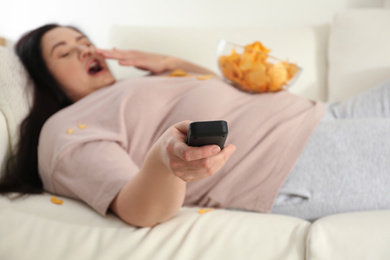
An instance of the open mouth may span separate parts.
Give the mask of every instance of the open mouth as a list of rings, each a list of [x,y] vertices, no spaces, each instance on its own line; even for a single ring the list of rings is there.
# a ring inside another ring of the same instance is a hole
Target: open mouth
[[[96,60],[95,60],[89,65],[88,72],[90,75],[94,75],[103,70],[103,68],[100,63]]]

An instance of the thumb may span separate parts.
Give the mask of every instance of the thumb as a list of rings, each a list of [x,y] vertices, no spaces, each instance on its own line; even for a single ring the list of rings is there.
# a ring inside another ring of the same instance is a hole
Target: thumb
[[[189,124],[193,122],[189,120],[185,120],[185,121],[180,122],[174,125],[174,127],[184,134],[187,134],[189,128]]]

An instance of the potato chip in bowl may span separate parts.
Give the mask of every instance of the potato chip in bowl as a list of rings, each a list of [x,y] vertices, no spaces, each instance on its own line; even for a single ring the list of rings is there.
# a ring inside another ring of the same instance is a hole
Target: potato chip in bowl
[[[244,91],[256,93],[276,92],[287,88],[292,85],[297,78],[302,69],[295,64],[285,61],[269,55],[270,49],[266,48],[261,42],[257,41],[251,44],[244,46],[229,42],[225,40],[220,40],[217,51],[219,68],[224,78],[233,85]]]

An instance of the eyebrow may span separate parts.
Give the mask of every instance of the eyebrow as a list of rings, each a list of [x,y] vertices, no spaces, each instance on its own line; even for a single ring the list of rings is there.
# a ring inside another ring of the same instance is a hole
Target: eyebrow
[[[65,41],[61,41],[59,42],[54,45],[53,46],[50,53],[50,57],[52,55],[55,49],[56,48],[62,45],[66,45],[66,42]],[[77,42],[87,37],[85,35],[81,35],[81,36],[76,37],[76,42]]]

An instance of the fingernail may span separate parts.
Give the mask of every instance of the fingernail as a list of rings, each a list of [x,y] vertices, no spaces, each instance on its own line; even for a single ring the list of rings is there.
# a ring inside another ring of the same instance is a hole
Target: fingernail
[[[216,146],[212,148],[212,153],[215,154],[219,152],[221,151],[219,150],[221,150],[219,146]]]

